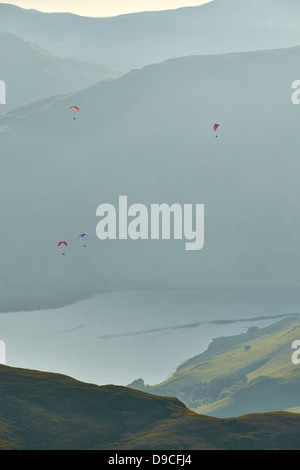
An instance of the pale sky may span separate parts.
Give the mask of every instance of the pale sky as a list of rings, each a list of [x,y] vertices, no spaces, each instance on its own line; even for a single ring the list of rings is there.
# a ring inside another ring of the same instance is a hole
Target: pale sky
[[[143,11],[149,11],[173,9],[188,6],[195,6],[207,3],[212,0],[79,0],[21,0],[11,1],[7,0],[0,3],[9,3],[27,9],[34,9],[46,12],[68,12],[75,13],[79,15],[88,16],[100,17],[115,16],[121,14]]]

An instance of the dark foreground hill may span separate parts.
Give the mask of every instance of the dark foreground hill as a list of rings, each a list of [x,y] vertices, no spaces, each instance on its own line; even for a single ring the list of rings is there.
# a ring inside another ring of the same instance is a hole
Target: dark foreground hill
[[[0,449],[35,449],[216,449],[296,449],[300,447],[300,416],[292,413],[274,413],[244,416],[240,418],[222,419],[198,415],[188,410],[181,402],[173,398],[164,398],[125,388],[110,385],[101,387],[80,382],[65,376],[0,366]]]

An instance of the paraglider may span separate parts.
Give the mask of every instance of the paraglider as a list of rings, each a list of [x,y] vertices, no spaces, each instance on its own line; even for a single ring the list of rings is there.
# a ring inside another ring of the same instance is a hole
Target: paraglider
[[[62,246],[60,245],[65,245],[67,248],[68,244],[66,241],[62,241],[58,243],[58,247]],[[62,253],[62,255],[65,255],[65,253]]]
[[[76,109],[78,113],[79,111],[80,113],[80,110],[78,106],[72,106],[70,107],[69,107],[68,111],[70,111],[72,109]],[[74,120],[77,118],[73,117]]]
[[[216,133],[217,130],[220,125],[219,123],[215,123],[214,126],[214,130]],[[215,137],[218,137],[217,133]]]
[[[83,237],[87,236],[88,238],[89,236],[89,234],[87,233],[83,233],[78,236],[78,240],[81,241]],[[86,245],[83,246],[86,247]]]

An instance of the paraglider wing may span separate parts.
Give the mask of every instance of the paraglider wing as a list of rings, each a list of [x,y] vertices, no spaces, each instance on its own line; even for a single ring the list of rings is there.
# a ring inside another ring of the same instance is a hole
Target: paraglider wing
[[[67,110],[72,110],[70,109],[75,108],[79,113],[80,110],[78,106],[72,106]]]
[[[62,241],[58,243],[58,247],[60,247],[63,243],[65,246],[69,246],[68,245],[66,241]]]
[[[215,123],[214,126],[214,131],[216,131],[220,125],[221,124]]]
[[[78,240],[81,241],[81,240],[84,236],[88,236],[89,238],[89,234],[85,233],[83,233],[79,235]]]

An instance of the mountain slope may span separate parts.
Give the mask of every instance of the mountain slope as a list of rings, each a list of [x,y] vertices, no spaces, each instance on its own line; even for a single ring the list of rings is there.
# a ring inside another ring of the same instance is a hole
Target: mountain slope
[[[207,54],[267,49],[295,46],[300,44],[300,9],[297,0],[216,0],[204,5],[170,11],[133,14],[110,18],[86,18],[68,14],[48,14],[30,10],[25,10],[5,4],[0,4],[0,30],[14,33],[31,40],[44,48],[64,56],[84,60],[94,60],[122,65],[128,67],[138,67],[170,58],[196,54]]]
[[[57,94],[64,94],[85,88],[101,80],[119,77],[126,71],[116,66],[103,64],[86,62],[59,57],[40,48],[36,45],[15,35],[7,33],[0,32],[0,48],[1,80],[5,81],[7,89],[6,105],[0,105],[0,112],[6,112],[14,107],[22,105]]]
[[[219,417],[239,416],[243,414],[276,411],[283,411],[289,409],[296,409],[299,405],[300,379],[300,368],[292,362],[291,357],[293,351],[291,347],[294,340],[299,340],[300,324],[299,319],[288,318],[263,329],[251,328],[245,334],[224,338],[218,338],[211,343],[207,351],[183,363],[169,379],[156,386],[145,386],[142,380],[135,382],[129,386],[159,395],[176,396],[197,412]]]
[[[87,449],[182,449],[294,449],[299,448],[300,415],[287,413],[256,415],[227,420],[197,415],[188,410],[176,399],[153,396],[125,388],[110,385],[101,387],[76,381],[68,377],[0,366],[0,390],[1,394],[0,411],[0,449],[66,450]]]
[[[299,107],[291,103],[291,82],[298,76],[299,47],[285,50],[183,58],[133,71],[117,80],[101,82],[83,91],[28,105],[0,118],[1,153],[0,168],[0,215],[5,232],[0,251],[5,271],[0,272],[2,311],[42,308],[66,304],[104,290],[175,287],[188,288],[220,288],[246,286],[299,286],[299,240],[300,220],[298,214],[300,160],[298,153]],[[119,195],[128,195],[128,204],[143,203],[148,208],[154,203],[205,204],[205,241],[202,251],[185,251],[185,240],[154,240],[99,240],[96,235],[97,218],[96,209],[101,203],[112,203],[118,211]],[[76,238],[84,231],[90,233],[86,251]],[[63,256],[57,245],[60,240],[69,240],[67,256]],[[72,104],[81,107],[75,121],[68,109]],[[212,128],[216,121],[221,123],[217,140]],[[291,306],[287,301],[284,313],[289,313]],[[266,312],[253,312],[254,317]]]
[[[186,415],[185,407],[175,399],[163,399],[140,393],[132,393],[125,388],[110,386],[100,387],[76,381],[68,377],[18,369],[12,369],[1,365],[0,369],[1,381],[1,401],[0,408],[2,437],[5,432],[11,440],[9,446],[28,449],[90,449],[98,445],[106,446],[123,440],[128,441],[131,435],[146,432],[161,421]]]

